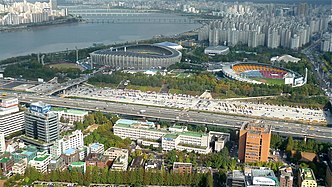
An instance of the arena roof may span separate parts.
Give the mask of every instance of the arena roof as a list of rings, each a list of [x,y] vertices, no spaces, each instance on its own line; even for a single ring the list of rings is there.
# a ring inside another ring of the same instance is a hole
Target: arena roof
[[[143,57],[144,57],[167,58],[180,56],[181,54],[180,52],[176,50],[171,48],[153,44],[141,44],[137,45],[131,45],[123,46],[107,49],[95,51],[92,53],[96,54],[115,55],[122,56]]]

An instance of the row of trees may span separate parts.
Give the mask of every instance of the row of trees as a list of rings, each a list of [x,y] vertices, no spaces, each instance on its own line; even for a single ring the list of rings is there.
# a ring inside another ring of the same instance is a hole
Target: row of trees
[[[127,171],[113,171],[106,168],[88,167],[85,173],[75,170],[70,171],[68,170],[61,171],[57,170],[49,173],[39,173],[36,169],[32,168],[28,168],[24,176],[16,176],[6,182],[6,186],[13,186],[17,181],[21,180],[20,185],[27,184],[31,184],[35,181],[60,182],[67,182],[76,183],[87,186],[92,183],[101,184],[123,184],[136,186],[147,185],[167,185],[171,186],[180,185],[189,185],[195,187],[203,187],[201,186],[212,187],[213,183],[211,173],[203,174],[199,173],[185,174],[180,174],[172,172],[160,171],[145,171],[144,169],[140,169]]]
[[[285,138],[277,134],[272,134],[271,141],[270,146],[271,144],[271,148],[277,149],[284,150],[288,153],[292,151],[299,151],[299,152],[303,151],[307,152],[320,153],[322,152],[327,153],[329,147],[331,147],[332,145],[330,142],[324,143],[326,142],[319,142],[315,140],[311,139],[309,139],[306,141],[302,139],[301,140],[295,139],[293,139],[292,135],[287,138]]]

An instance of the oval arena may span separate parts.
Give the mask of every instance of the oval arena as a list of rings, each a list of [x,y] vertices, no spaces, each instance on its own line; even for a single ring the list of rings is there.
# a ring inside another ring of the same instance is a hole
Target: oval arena
[[[182,57],[182,53],[174,49],[162,46],[150,44],[142,44],[138,45],[131,45],[118,47],[107,49],[95,51],[90,54],[91,59],[92,63],[103,65],[108,65],[117,69],[136,69],[140,70],[167,67],[180,61]]]

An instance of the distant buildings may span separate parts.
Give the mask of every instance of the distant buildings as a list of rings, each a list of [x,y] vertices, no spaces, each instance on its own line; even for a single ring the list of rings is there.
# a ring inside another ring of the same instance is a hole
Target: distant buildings
[[[26,1],[20,2],[16,2],[10,5],[5,6],[4,10],[2,11],[6,13],[4,16],[0,16],[0,26],[15,25],[25,24],[36,23],[44,22],[53,20],[58,17],[68,16],[67,15],[67,10],[65,9],[58,10],[56,0],[52,0],[48,3],[44,2],[40,2],[30,3],[25,0]]]
[[[298,172],[298,186],[301,187],[317,187],[317,184],[315,176],[312,170],[313,169],[307,168],[300,168]]]
[[[213,15],[223,17],[219,20],[215,20],[204,26],[198,31],[198,40],[203,41],[208,41],[210,46],[223,45],[234,46],[239,44],[254,48],[260,46],[265,46],[269,48],[275,48],[282,47],[297,50],[310,42],[311,37],[318,33],[324,32],[328,27],[329,17],[317,14],[318,10],[312,11],[303,11],[304,7],[292,7],[295,9],[289,12],[288,9],[275,9],[274,7],[236,4],[236,5],[227,4],[222,7],[227,7],[217,12],[213,12]],[[245,9],[239,9],[239,6],[246,7]],[[305,7],[308,7],[307,3]]]
[[[5,137],[13,133],[24,130],[24,112],[20,111],[19,110],[18,103],[18,99],[14,97],[0,97],[0,133],[3,133]]]
[[[322,38],[321,45],[320,49],[322,50],[320,51],[327,52],[332,52],[332,34],[330,33],[325,33]]]
[[[279,177],[280,187],[292,187],[293,185],[293,172],[291,167],[283,167],[279,169]]]
[[[271,126],[263,124],[262,125],[259,121],[254,123],[244,123],[241,128],[239,134],[239,143],[238,158],[243,162],[258,162],[256,161],[264,162],[268,161],[268,157],[269,153],[271,136]]]
[[[37,102],[35,103],[31,103],[30,107],[25,113],[25,132],[26,136],[42,142],[49,143],[51,142],[59,139],[59,122],[57,114],[51,111],[50,112],[51,106],[49,105],[41,102]]]

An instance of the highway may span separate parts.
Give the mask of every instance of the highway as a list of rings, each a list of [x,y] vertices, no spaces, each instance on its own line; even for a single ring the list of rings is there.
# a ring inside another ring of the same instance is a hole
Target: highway
[[[39,96],[23,94],[18,94],[19,102],[28,103],[40,101],[53,105],[51,106],[57,106],[69,108],[81,109],[91,111],[97,111],[108,112],[116,114],[141,117],[152,118],[156,119],[181,122],[181,123],[198,124],[204,125],[207,124],[225,127],[226,128],[239,129],[242,122],[254,120],[252,118],[227,115],[195,111],[183,111],[178,109],[164,108],[149,106],[131,104],[119,103],[100,101],[77,99],[64,98],[48,96]],[[310,126],[301,124],[268,120],[264,120],[265,123],[272,125],[272,131],[284,135],[291,135],[295,137],[302,137],[306,136],[318,140],[332,142],[332,128],[320,126]],[[145,110],[144,113],[140,112],[141,110]]]

